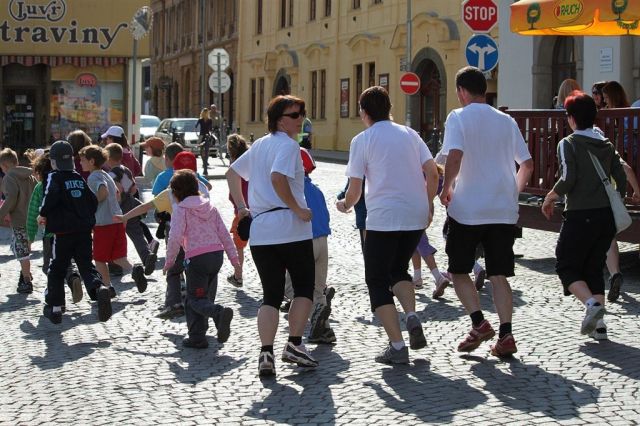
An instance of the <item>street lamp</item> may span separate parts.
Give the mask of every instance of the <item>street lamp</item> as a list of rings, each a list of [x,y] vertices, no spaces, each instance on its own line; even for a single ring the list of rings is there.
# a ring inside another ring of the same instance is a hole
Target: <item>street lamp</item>
[[[136,11],[131,22],[130,28],[133,38],[133,57],[132,80],[132,92],[131,97],[132,101],[131,124],[132,128],[131,143],[135,145],[136,105],[137,101],[136,97],[137,85],[137,53],[138,41],[147,35],[152,26],[152,9],[146,5]],[[142,150],[139,150],[139,157],[141,163],[142,161]]]

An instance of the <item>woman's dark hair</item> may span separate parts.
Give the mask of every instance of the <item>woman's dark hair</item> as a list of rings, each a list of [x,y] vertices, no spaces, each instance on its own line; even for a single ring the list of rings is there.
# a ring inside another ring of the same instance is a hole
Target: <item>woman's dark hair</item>
[[[599,95],[600,95],[601,99],[600,101],[600,105],[596,104],[599,109],[605,107],[606,105],[605,101],[604,100],[602,88],[607,84],[607,81],[598,81],[600,82],[595,82],[592,86],[591,91],[592,89],[592,96]]]
[[[363,91],[359,98],[359,106],[361,110],[365,111],[372,121],[376,122],[388,120],[390,119],[390,114],[391,104],[387,90],[381,86],[372,86]]]
[[[593,98],[581,91],[573,91],[565,100],[564,106],[567,116],[571,116],[575,120],[576,126],[578,130],[584,130],[593,127],[597,113],[597,108]]]
[[[80,130],[75,130],[70,133],[67,137],[67,141],[71,146],[73,148],[74,156],[78,156],[80,150],[86,146],[90,145],[92,143],[91,139],[84,131]]]
[[[272,99],[269,104],[267,111],[267,123],[269,132],[274,133],[278,131],[278,122],[282,117],[285,110],[290,107],[296,105],[300,105],[300,112],[304,115],[306,114],[305,109],[305,102],[300,98],[290,95],[280,95]]]
[[[227,141],[227,149],[230,156],[232,160],[235,160],[241,156],[245,152],[249,149],[248,145],[245,139],[240,135],[235,133],[228,136]]]
[[[198,181],[195,172],[189,169],[175,170],[175,172],[170,181],[170,187],[175,198],[180,202],[190,196],[195,196],[199,195]]]
[[[457,88],[462,88],[474,96],[483,96],[486,94],[487,86],[486,79],[483,73],[477,68],[470,66],[461,68],[457,73],[455,80]]]
[[[607,95],[609,101],[608,108],[628,108],[630,104],[624,89],[620,83],[616,81],[610,81],[602,88],[602,92]]]

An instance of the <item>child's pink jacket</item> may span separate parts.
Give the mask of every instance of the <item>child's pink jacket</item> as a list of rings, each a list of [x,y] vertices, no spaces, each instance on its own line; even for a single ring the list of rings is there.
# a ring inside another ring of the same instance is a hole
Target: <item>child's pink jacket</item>
[[[185,252],[185,260],[205,253],[224,250],[233,266],[239,265],[237,252],[229,232],[216,208],[204,196],[189,196],[173,208],[166,257],[165,270],[173,265],[181,245]]]

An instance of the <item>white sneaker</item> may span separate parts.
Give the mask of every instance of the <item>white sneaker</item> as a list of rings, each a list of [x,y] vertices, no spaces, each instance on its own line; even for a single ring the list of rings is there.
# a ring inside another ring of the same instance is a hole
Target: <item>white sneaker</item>
[[[594,330],[588,335],[591,337],[595,339],[596,340],[608,340],[607,329],[606,324],[603,319],[601,319],[597,321],[595,330]]]
[[[313,368],[317,367],[319,363],[308,353],[304,345],[295,346],[291,342],[287,342],[283,351],[282,356],[282,361],[296,364],[301,367],[309,367]]]
[[[421,277],[417,277],[419,278],[414,278],[412,282],[416,289],[421,289],[423,286],[423,278]]]
[[[601,320],[606,312],[605,308],[601,304],[597,304],[586,308],[584,318],[581,325],[581,334],[588,335],[596,329],[597,324],[598,320]]]

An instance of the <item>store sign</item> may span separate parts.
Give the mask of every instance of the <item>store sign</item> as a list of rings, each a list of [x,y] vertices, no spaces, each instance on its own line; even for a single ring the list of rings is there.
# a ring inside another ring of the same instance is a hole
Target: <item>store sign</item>
[[[129,20],[139,7],[148,5],[148,0],[113,0],[109,1],[99,0],[8,0],[4,7],[0,6],[0,42],[3,54],[9,54],[91,56],[132,56],[131,33],[125,30],[130,27]],[[142,41],[138,48],[138,53],[142,58],[149,55],[149,41]]]
[[[88,73],[82,73],[77,76],[75,81],[78,86],[83,87],[95,87],[97,84],[97,78],[94,74]]]

